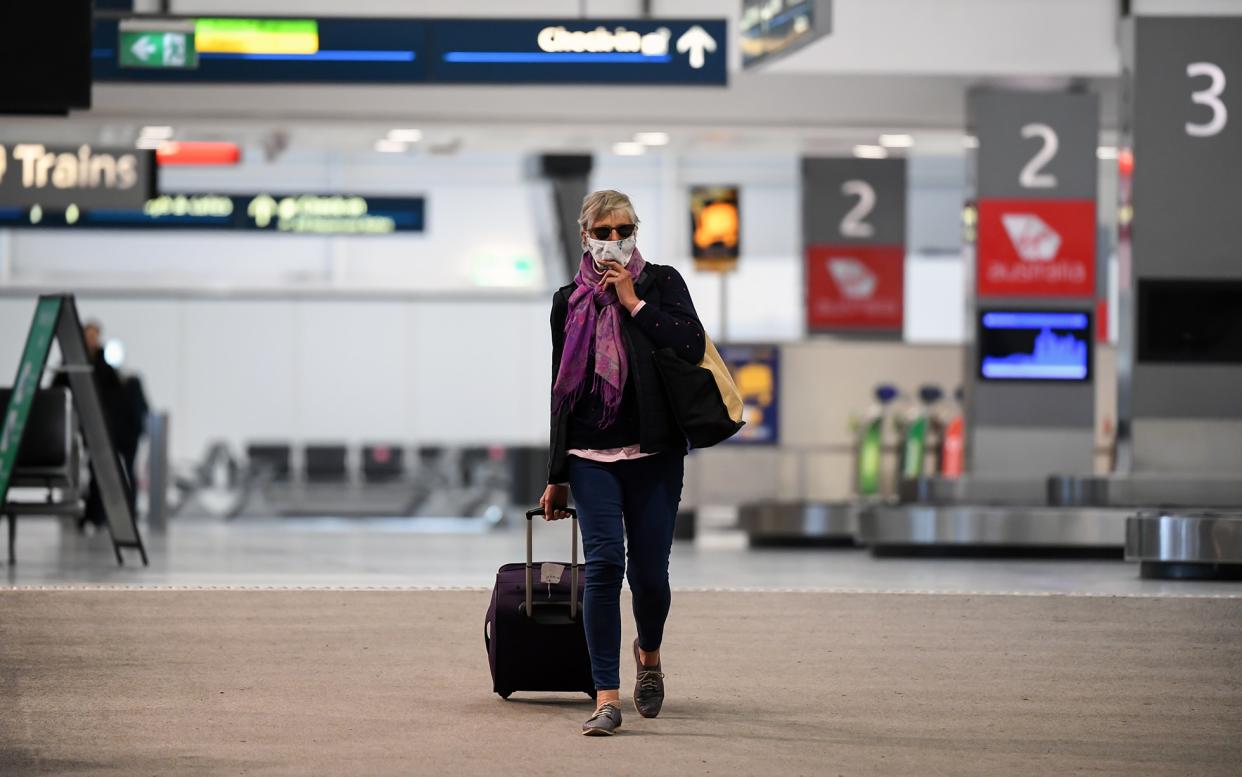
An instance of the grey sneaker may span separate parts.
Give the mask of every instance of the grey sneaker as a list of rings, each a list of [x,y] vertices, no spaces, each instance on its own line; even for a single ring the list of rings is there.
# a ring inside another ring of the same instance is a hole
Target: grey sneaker
[[[621,727],[622,717],[620,705],[609,702],[600,706],[592,716],[582,726],[582,734],[589,736],[611,736]]]
[[[634,655],[638,669],[635,689],[633,694],[635,708],[643,718],[653,718],[657,717],[661,709],[664,698],[664,675],[659,664],[652,666],[644,666],[641,661],[639,644],[636,638],[633,644]]]

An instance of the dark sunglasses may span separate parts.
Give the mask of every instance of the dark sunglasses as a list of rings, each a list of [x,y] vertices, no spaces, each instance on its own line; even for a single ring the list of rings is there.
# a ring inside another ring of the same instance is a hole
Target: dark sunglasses
[[[624,224],[613,227],[596,227],[587,231],[597,240],[606,240],[614,229],[622,240],[630,237],[636,229],[636,224]]]

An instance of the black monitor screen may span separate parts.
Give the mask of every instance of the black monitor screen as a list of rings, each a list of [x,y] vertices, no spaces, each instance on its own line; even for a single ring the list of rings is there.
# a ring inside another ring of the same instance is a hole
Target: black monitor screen
[[[978,335],[979,377],[985,380],[1066,381],[1080,382],[1090,380],[1092,331],[1090,314],[1085,312],[1047,311],[1012,311],[990,310],[980,312]]]
[[[1171,280],[1143,279],[1138,282],[1137,357],[1140,363],[1201,363],[1242,364],[1242,281],[1225,279],[1205,280]]]
[[[91,86],[92,0],[8,0],[0,3],[0,82],[0,113],[37,114],[65,114],[70,108],[90,108]]]

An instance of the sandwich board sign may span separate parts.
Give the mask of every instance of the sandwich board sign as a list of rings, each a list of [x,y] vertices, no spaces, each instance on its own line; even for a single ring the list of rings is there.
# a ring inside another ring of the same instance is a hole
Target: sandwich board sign
[[[138,548],[145,566],[148,560],[128,497],[131,486],[124,473],[108,428],[94,378],[73,295],[40,295],[7,405],[0,416],[0,504],[4,503],[27,424],[28,417],[44,371],[53,338],[59,344],[84,439],[105,511],[118,563],[123,563],[121,548]]]

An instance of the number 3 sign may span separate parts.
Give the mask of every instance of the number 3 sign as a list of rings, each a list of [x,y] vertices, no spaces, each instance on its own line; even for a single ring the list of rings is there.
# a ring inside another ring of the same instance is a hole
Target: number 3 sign
[[[1137,278],[1204,278],[1236,277],[1239,264],[1238,229],[1242,191],[1242,125],[1238,120],[1242,106],[1242,17],[1181,17],[1141,16],[1134,20],[1132,54],[1127,69],[1133,73],[1129,89],[1134,163],[1133,189],[1134,225],[1133,260]]]
[[[1209,137],[1219,134],[1227,125],[1228,111],[1221,98],[1226,86],[1226,77],[1221,67],[1211,62],[1196,62],[1188,65],[1186,72],[1189,77],[1206,76],[1210,79],[1210,85],[1205,89],[1193,92],[1191,96],[1192,101],[1210,108],[1212,112],[1210,120],[1204,123],[1186,122],[1185,127],[1187,134],[1196,137]]]

